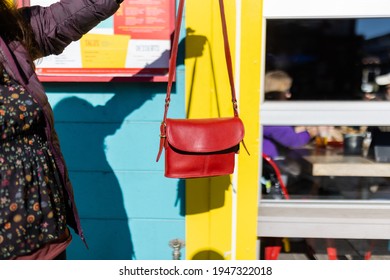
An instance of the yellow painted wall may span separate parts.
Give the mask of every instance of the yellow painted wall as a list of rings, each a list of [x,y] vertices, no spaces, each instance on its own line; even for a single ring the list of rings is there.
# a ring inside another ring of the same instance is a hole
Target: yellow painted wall
[[[225,0],[226,15],[229,32],[229,38],[233,62],[241,61],[240,85],[237,91],[240,96],[239,101],[240,115],[244,122],[246,131],[245,142],[252,155],[248,156],[242,148],[238,158],[238,176],[237,193],[233,193],[231,181],[233,178],[228,176],[204,179],[191,179],[186,181],[186,259],[254,259],[256,255],[257,197],[258,191],[258,158],[259,112],[260,42],[260,24],[261,14],[259,1],[251,0],[242,1],[241,42],[241,54],[239,59],[235,60],[236,24],[236,3],[232,0]],[[186,25],[187,29],[186,52],[186,110],[189,118],[198,118],[228,116],[232,116],[232,106],[224,53],[218,0],[201,1],[197,0],[186,0]],[[233,207],[233,199],[237,199],[237,213]],[[233,228],[235,216],[237,214],[237,227]],[[237,242],[233,241],[236,234]],[[236,256],[232,255],[236,251]]]
[[[238,174],[237,230],[237,248],[236,259],[255,259],[257,254],[255,245],[257,238],[258,193],[259,177],[259,164],[260,160],[259,149],[259,118],[260,84],[261,38],[262,0],[243,0],[242,5],[241,38],[240,79],[240,114],[245,124],[246,130],[245,142],[251,154],[249,157],[243,151],[239,157]]]

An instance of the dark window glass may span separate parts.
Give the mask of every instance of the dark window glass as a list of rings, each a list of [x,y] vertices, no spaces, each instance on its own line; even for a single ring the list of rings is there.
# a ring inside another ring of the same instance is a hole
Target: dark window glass
[[[385,93],[386,84],[376,84],[376,78],[390,72],[390,18],[380,18],[370,19],[268,19],[266,27],[266,71],[277,70],[283,70],[293,77],[293,84],[291,90],[293,100],[358,100],[365,99],[366,93],[371,94],[378,100],[385,100],[381,96]]]

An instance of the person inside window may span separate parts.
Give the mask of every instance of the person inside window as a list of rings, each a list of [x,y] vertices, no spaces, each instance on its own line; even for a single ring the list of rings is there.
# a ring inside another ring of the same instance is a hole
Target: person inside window
[[[262,142],[263,153],[271,158],[277,165],[282,173],[283,183],[287,186],[292,177],[297,177],[301,172],[301,167],[293,153],[290,153],[292,148],[297,148],[307,145],[317,135],[318,131],[317,127],[271,126],[263,126],[263,144]],[[284,71],[276,70],[278,71],[271,71],[266,73],[264,83],[265,100],[289,100],[292,95],[290,91],[292,84],[292,78]],[[282,193],[277,189],[275,190],[275,186],[277,188],[278,182],[274,182],[273,170],[266,161],[263,160],[263,169],[261,181],[262,189],[262,193],[273,198],[279,198],[283,197]]]
[[[309,143],[311,139],[317,135],[318,131],[317,127],[311,126],[313,127],[276,126],[263,126],[263,152],[272,158],[277,159],[283,149],[288,148],[294,148],[301,147]],[[290,91],[292,84],[292,79],[286,72],[278,70],[279,71],[271,71],[266,73],[264,83],[265,100],[289,100],[292,95]]]

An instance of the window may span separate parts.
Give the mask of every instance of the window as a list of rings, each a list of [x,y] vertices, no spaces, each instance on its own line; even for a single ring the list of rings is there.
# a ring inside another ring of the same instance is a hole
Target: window
[[[374,92],[372,84],[377,75],[385,74],[389,69],[388,62],[379,50],[386,50],[387,39],[377,40],[378,46],[374,41],[379,38],[386,37],[387,30],[382,33],[368,33],[362,30],[383,31],[371,26],[381,21],[390,19],[387,0],[372,0],[368,6],[364,1],[357,2],[353,0],[341,1],[332,0],[322,1],[298,0],[263,0],[263,50],[262,81],[266,71],[281,68],[294,77],[293,99],[285,102],[264,100],[260,103],[260,124],[266,126],[390,126],[390,102],[370,102],[361,100],[364,94]],[[297,199],[293,197],[288,200],[260,199],[259,208],[258,232],[260,237],[285,237],[344,238],[348,239],[359,238],[386,239],[390,230],[390,220],[387,214],[390,204],[389,200],[369,199],[350,199],[340,198],[318,199],[314,197],[309,199]],[[303,33],[302,28],[311,33],[320,32],[318,28],[325,24],[330,26],[327,32],[323,28],[320,34],[315,34],[318,40],[335,51],[337,58],[321,56],[319,52],[315,52],[315,42],[310,43],[311,53],[305,53],[306,42],[312,38]],[[366,67],[361,59],[372,56],[382,58],[374,68]],[[295,32],[296,36],[291,36],[289,42],[275,30],[279,28],[282,32]],[[326,41],[332,38],[340,43],[337,48]],[[283,31],[286,25],[294,25],[294,31]],[[283,43],[290,44],[283,55]],[[342,41],[347,41],[348,47],[340,47]],[[343,70],[337,75],[333,72],[339,69]],[[324,69],[334,69],[330,71],[320,72]],[[384,89],[378,87],[378,92]]]

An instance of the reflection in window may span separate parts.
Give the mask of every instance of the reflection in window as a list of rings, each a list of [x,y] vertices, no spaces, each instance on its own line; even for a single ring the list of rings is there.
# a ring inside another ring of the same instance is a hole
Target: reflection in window
[[[390,18],[380,18],[370,19],[365,19],[268,19],[266,23],[266,72],[274,70],[282,70],[288,73],[294,80],[291,91],[293,100],[359,100],[366,99],[385,100],[386,85],[390,83],[390,76],[385,75],[390,72]]]
[[[390,127],[342,126],[299,127],[287,126],[263,126],[263,154],[261,184],[262,199],[328,199],[351,200],[390,200],[390,195],[390,132]]]

